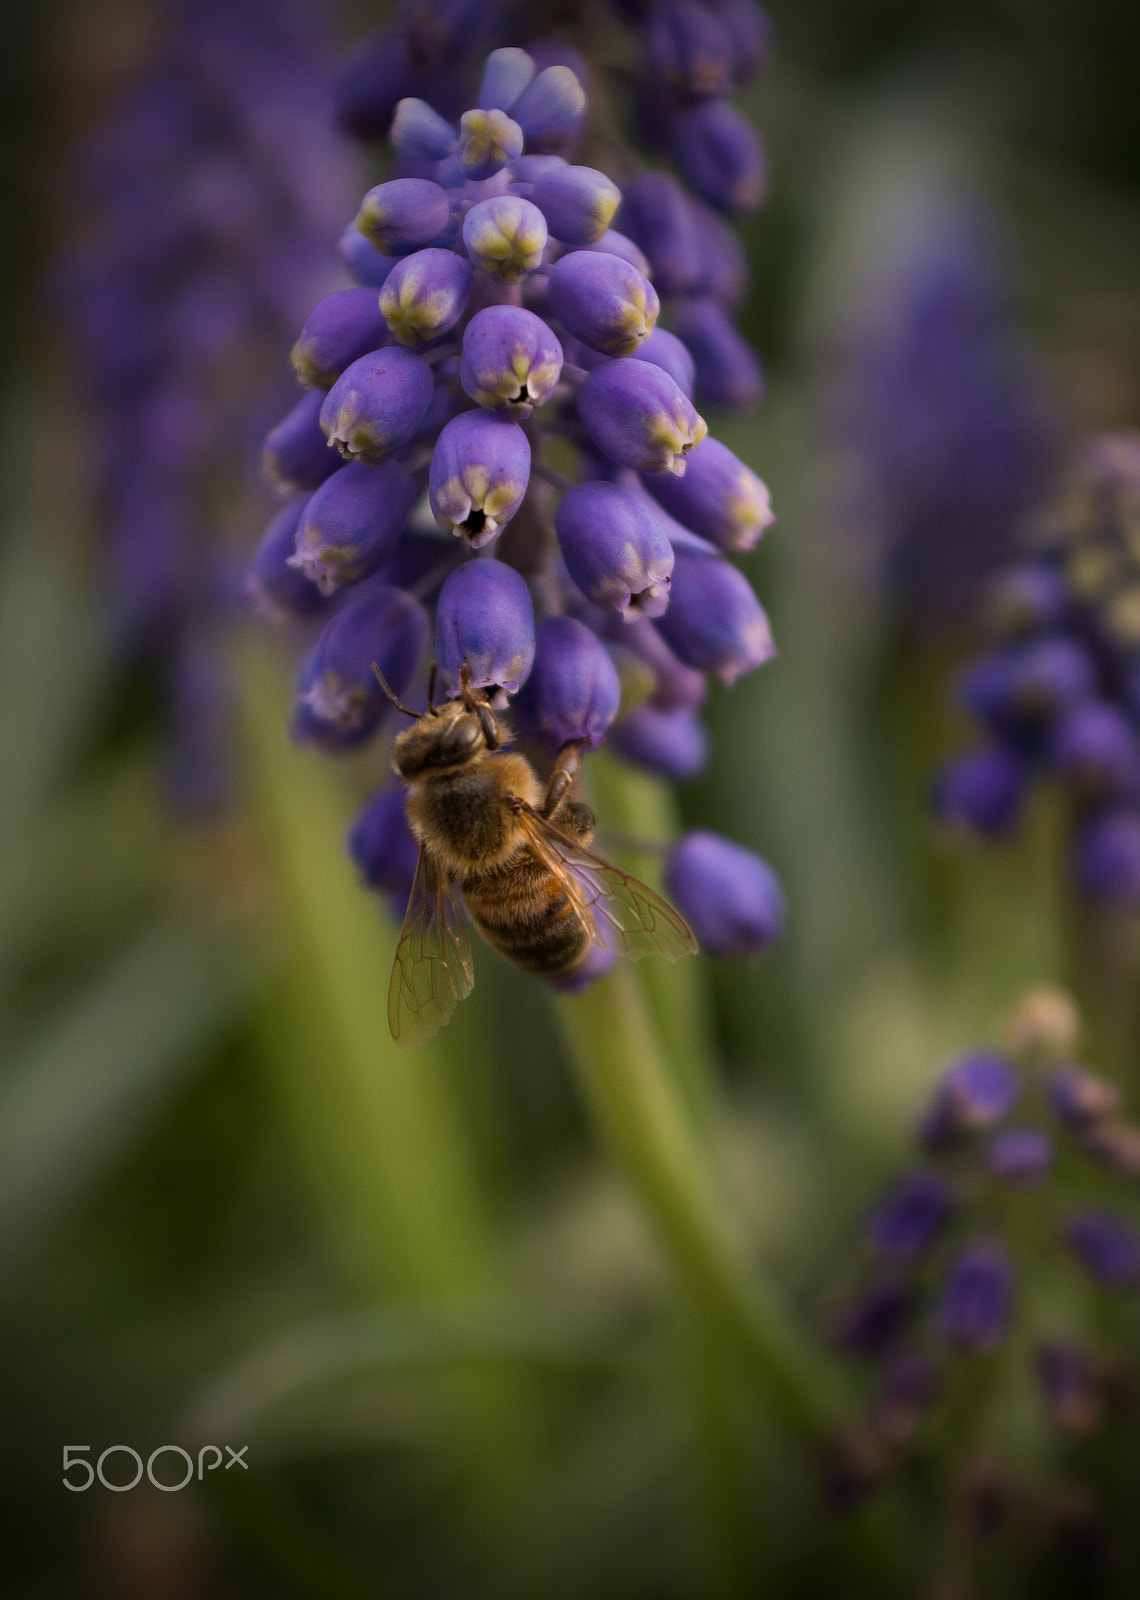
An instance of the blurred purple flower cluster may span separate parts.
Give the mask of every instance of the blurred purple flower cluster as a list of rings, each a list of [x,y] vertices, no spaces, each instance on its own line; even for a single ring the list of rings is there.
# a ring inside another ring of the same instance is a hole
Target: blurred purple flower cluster
[[[1032,778],[1047,775],[1062,785],[1074,815],[1074,874],[1081,889],[1095,900],[1129,906],[1140,904],[1140,435],[1117,433],[1097,437],[1079,453],[1056,504],[1038,529],[1034,552],[998,573],[988,592],[988,618],[993,642],[966,670],[959,685],[962,703],[985,730],[985,742],[949,760],[934,781],[934,809],[949,826],[967,834],[998,838],[1016,828]]]
[[[429,639],[445,690],[457,693],[462,670],[547,758],[572,741],[595,749],[610,733],[626,758],[675,780],[693,777],[707,761],[707,739],[698,716],[710,673],[728,684],[774,654],[767,619],[747,580],[725,555],[753,548],[773,518],[763,482],[708,431],[693,403],[694,359],[681,338],[658,327],[657,264],[668,256],[651,206],[638,224],[649,251],[611,224],[627,216],[627,199],[606,173],[570,160],[585,131],[586,101],[576,52],[545,44],[492,51],[470,106],[452,96],[454,81],[488,31],[488,6],[403,6],[392,29],[362,47],[341,76],[341,120],[372,132],[390,122],[396,174],[369,191],[339,243],[355,287],[332,293],[309,314],[292,353],[305,394],[266,440],[265,467],[290,500],[269,528],[250,568],[246,593],[263,612],[312,636],[300,672],[293,734],[328,751],[356,748],[378,732],[390,710],[371,668],[375,661],[398,696],[414,695]],[[721,954],[764,948],[779,933],[781,890],[763,862],[714,835],[700,835],[688,850],[711,852],[713,870],[695,872],[682,845],[670,867],[671,886],[682,908]],[[399,808],[386,790],[372,800],[351,836],[367,881],[403,898],[414,861]],[[740,267],[730,233],[691,225],[686,245],[704,281]]]
[[[237,591],[229,572],[243,522],[235,496],[244,488],[251,442],[265,426],[264,404],[285,332],[331,273],[327,237],[351,190],[348,156],[336,145],[315,67],[329,50],[317,7],[306,0],[167,0],[158,10],[153,40],[70,165],[68,202],[78,240],[59,264],[55,285],[73,358],[96,430],[91,465],[106,556],[108,606],[116,642],[126,653],[154,652],[170,673],[174,797],[193,807],[214,805],[224,792],[228,771],[223,732],[224,672],[214,644],[215,627]]]
[[[861,1493],[896,1467],[939,1402],[952,1407],[954,1388],[973,1362],[1005,1345],[1017,1320],[1033,1354],[1040,1397],[1050,1422],[1065,1435],[1086,1435],[1107,1419],[1113,1398],[1104,1378],[1111,1365],[1073,1322],[1071,1307],[1060,1318],[1027,1289],[1071,1261],[1091,1284],[1120,1294],[1140,1287],[1140,1235],[1118,1212],[1121,1182],[1140,1178],[1140,1126],[1123,1115],[1115,1088],[1075,1060],[1079,1023],[1071,1002],[1060,990],[1031,990],[1008,1025],[1003,1048],[978,1050],[950,1063],[935,1086],[918,1128],[924,1163],[897,1182],[868,1221],[862,1283],[835,1318],[834,1335],[841,1347],[876,1364],[879,1390],[863,1420],[835,1449],[833,1486],[842,1500]]]

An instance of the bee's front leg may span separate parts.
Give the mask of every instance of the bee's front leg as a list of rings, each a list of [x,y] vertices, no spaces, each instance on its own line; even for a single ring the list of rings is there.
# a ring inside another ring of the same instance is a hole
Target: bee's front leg
[[[550,779],[541,812],[543,818],[552,819],[568,793],[580,764],[581,753],[586,741],[575,741],[564,746],[559,755]]]

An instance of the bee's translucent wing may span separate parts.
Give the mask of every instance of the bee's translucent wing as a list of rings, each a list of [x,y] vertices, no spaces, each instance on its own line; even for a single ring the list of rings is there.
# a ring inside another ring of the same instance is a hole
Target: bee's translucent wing
[[[464,916],[456,900],[450,883],[428,852],[421,846],[418,866],[393,964],[388,995],[388,1017],[392,1036],[399,1047],[408,1048],[422,1044],[444,1025],[460,1000],[470,994],[474,981],[469,935]]]
[[[644,883],[588,851],[531,808],[523,806],[518,816],[537,855],[561,882],[589,928],[594,943],[633,960],[657,951],[672,960],[697,951],[695,936],[677,911]]]

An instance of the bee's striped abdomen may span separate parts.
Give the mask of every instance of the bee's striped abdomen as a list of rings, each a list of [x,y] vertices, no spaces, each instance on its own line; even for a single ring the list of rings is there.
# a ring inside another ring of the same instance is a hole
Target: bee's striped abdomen
[[[508,866],[490,873],[473,875],[464,880],[463,889],[468,911],[485,939],[517,966],[532,973],[553,976],[572,972],[583,960],[591,945],[589,932],[561,882],[529,849],[522,851]]]

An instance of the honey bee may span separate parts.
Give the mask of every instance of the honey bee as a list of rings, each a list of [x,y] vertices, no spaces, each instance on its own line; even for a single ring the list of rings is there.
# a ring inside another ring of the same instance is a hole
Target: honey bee
[[[695,938],[682,917],[653,890],[588,850],[595,822],[590,810],[570,797],[582,746],[566,746],[545,786],[526,757],[505,748],[511,736],[485,699],[474,692],[464,667],[460,695],[436,708],[429,690],[429,710],[424,716],[401,705],[374,666],[382,686],[398,709],[416,720],[393,741],[392,765],[406,783],[405,809],[409,826],[420,845],[418,865],[393,965],[388,996],[388,1019],[394,1041],[403,1048],[421,1044],[441,1028],[474,983],[469,936],[456,891],[482,937],[518,968],[547,977],[568,977],[580,968],[592,948],[611,949],[633,960],[655,950],[674,960],[697,949]]]

